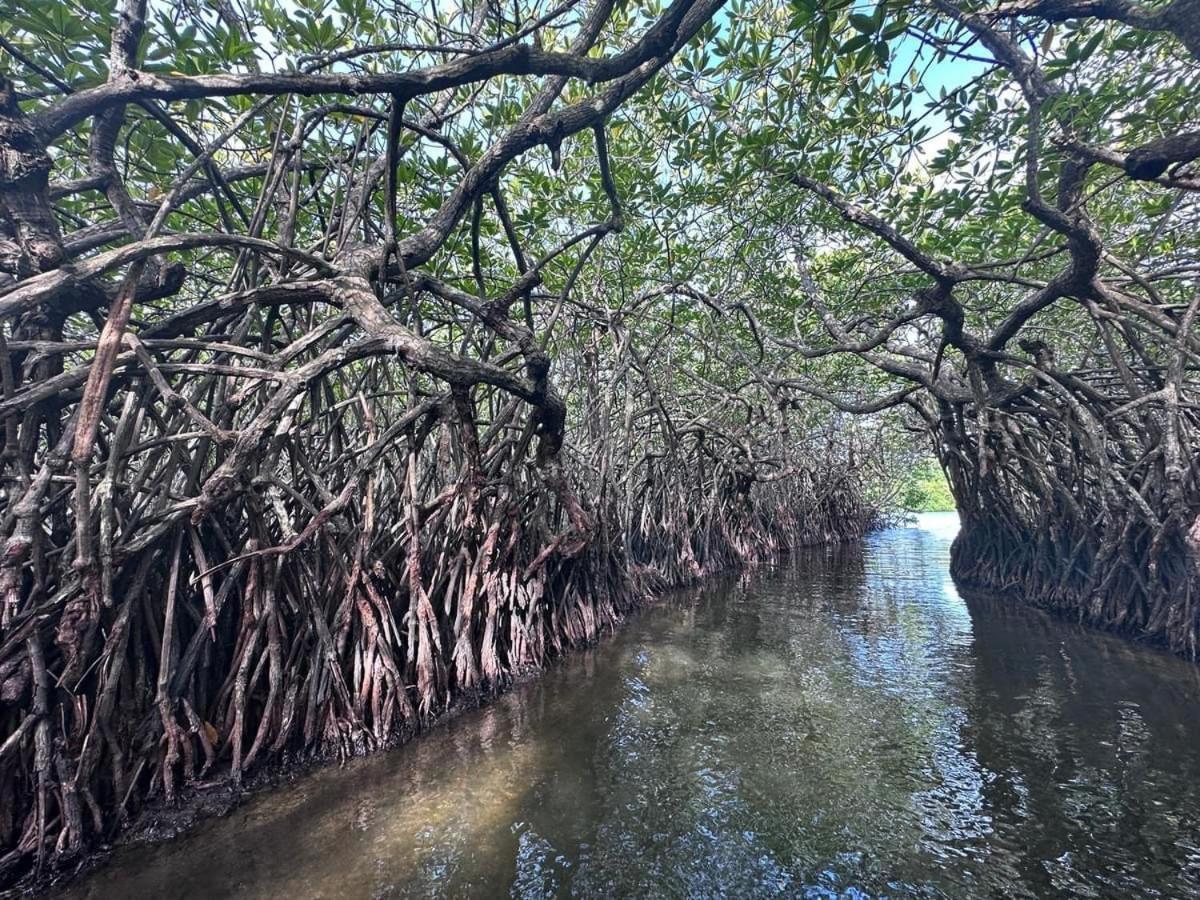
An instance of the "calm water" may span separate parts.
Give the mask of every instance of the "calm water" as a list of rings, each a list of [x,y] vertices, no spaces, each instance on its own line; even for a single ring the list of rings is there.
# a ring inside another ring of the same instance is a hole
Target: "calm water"
[[[863,548],[822,551],[778,571],[762,572],[653,607],[600,647],[393,753],[320,772],[266,795],[172,845],[127,850],[71,894],[83,898],[195,897],[354,898],[403,896],[902,897],[1200,897],[1200,669],[1169,657],[994,602],[961,600],[945,572],[954,517],[937,515],[873,536]]]

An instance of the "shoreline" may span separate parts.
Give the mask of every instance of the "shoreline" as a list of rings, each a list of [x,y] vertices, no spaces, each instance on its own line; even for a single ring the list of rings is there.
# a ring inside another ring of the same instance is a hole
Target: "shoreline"
[[[879,524],[867,529],[859,536],[786,548],[771,559],[743,561],[740,565],[702,573],[695,580],[643,595],[622,617],[617,627],[601,632],[593,642],[570,649],[541,666],[533,666],[511,675],[505,684],[493,689],[459,695],[421,727],[382,745],[358,751],[339,759],[332,755],[315,755],[272,761],[244,776],[241,787],[236,787],[231,772],[204,784],[191,786],[170,806],[160,799],[143,809],[108,842],[87,850],[66,870],[49,870],[38,876],[28,876],[7,888],[0,888],[0,900],[14,900],[21,897],[52,897],[103,869],[115,856],[130,848],[161,845],[189,838],[198,828],[229,815],[256,798],[333,767],[339,767],[401,749],[466,714],[482,709],[520,686],[538,680],[542,675],[616,635],[629,621],[646,610],[684,592],[706,590],[719,579],[733,577],[748,570],[781,565],[801,552],[857,546],[870,533],[889,524],[882,518]]]

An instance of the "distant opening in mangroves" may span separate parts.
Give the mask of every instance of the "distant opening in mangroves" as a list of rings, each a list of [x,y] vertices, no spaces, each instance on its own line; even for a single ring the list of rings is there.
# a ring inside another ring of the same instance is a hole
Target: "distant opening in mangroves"
[[[148,897],[617,896],[669,897],[878,896],[1186,896],[1200,890],[1200,675],[1188,663],[988,598],[961,599],[947,573],[948,547],[958,525],[953,513],[936,513],[873,535],[862,546],[813,551],[789,563],[658,603],[594,650],[580,654],[484,708],[455,718],[398,751],[323,771],[262,796],[172,845],[131,849],[71,892],[74,897]]]

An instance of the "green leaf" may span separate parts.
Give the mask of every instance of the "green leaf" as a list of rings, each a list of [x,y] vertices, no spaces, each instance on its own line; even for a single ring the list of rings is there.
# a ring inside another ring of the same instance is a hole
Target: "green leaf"
[[[877,24],[874,17],[860,14],[851,14],[849,18],[850,24],[857,30],[865,34],[869,34],[873,35],[877,29]]]
[[[851,54],[871,44],[871,36],[867,34],[861,34],[851,38],[840,46],[838,50],[839,55],[846,56]]]

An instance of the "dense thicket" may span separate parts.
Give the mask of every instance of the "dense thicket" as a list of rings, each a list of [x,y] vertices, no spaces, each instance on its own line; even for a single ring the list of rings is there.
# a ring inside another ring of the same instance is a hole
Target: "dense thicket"
[[[476,695],[599,635],[647,595],[717,570],[775,557],[796,545],[859,537],[877,515],[864,493],[879,436],[793,402],[719,346],[722,312],[696,316],[697,297],[658,260],[688,229],[622,208],[666,187],[653,148],[638,148],[632,126],[610,118],[710,22],[719,2],[680,0],[666,9],[617,11],[610,2],[510,9],[482,3],[432,12],[351,2],[187,8],[129,3],[8,7],[1,28],[8,72],[0,86],[0,344],[3,492],[0,577],[0,882],[74,858],[151,802],[291,754],[343,756],[390,744],[412,733],[459,697]],[[609,150],[610,131],[625,127],[620,156]]]
[[[911,267],[901,281],[911,298],[871,335],[826,322],[834,339],[872,365],[922,386],[922,395],[904,400],[925,419],[963,515],[963,531],[955,546],[953,569],[961,581],[994,589],[1008,589],[1089,622],[1134,633],[1195,657],[1200,650],[1200,388],[1196,223],[1196,77],[1195,4],[1179,2],[1154,10],[1122,4],[1014,4],[979,15],[939,2],[945,45],[987,61],[978,88],[953,101],[954,115],[964,117],[938,168],[950,174],[971,167],[951,190],[920,190],[916,203],[929,204],[902,226],[866,211],[798,172],[792,182],[822,197],[847,222],[872,234]],[[937,224],[919,225],[940,204]],[[984,214],[977,225],[969,220],[973,204]]]
[[[760,205],[736,282],[721,286],[722,303],[740,302],[758,317],[756,333],[789,363],[782,382],[860,412],[905,408],[927,434],[948,475],[963,521],[952,568],[962,582],[1012,592],[1096,625],[1130,632],[1194,657],[1200,652],[1200,363],[1200,245],[1197,3],[1187,0],[1153,4],[1032,2],[843,5],[800,3],[774,17],[735,15],[717,50],[731,55],[718,65],[694,65],[680,83],[681,104],[709,121],[710,135],[698,141],[687,117],[673,132],[702,162],[696,180],[713,209],[735,197]]]
[[[1197,415],[1196,3],[936,2],[467,2],[419,7],[373,0],[7,3],[0,19],[0,491],[0,881],[70,859],[150,803],[290,755],[349,755],[403,739],[458,697],[486,692],[611,626],[647,593],[805,544],[858,536],[874,522],[885,485],[911,455],[897,424],[931,441],[965,518],[953,561],[957,575],[1196,653],[1200,559]]]

